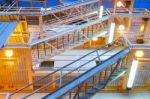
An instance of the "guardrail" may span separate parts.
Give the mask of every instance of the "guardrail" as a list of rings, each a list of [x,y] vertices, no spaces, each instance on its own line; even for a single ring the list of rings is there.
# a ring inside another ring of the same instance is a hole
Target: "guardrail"
[[[132,50],[133,49],[150,49],[150,38],[149,37],[147,38],[145,37],[141,34],[132,34],[126,33],[124,34],[123,35],[123,36],[126,41]],[[142,43],[138,43],[138,40],[137,42],[138,38],[141,42]]]
[[[100,63],[101,61],[100,57],[111,51],[120,47],[120,46],[124,46],[122,42],[122,38],[120,39],[115,41],[111,44],[106,45],[91,52],[86,55],[85,55],[78,59],[72,62],[67,65],[63,66],[62,68],[58,69],[51,73],[31,83],[16,91],[15,91],[8,96],[7,95],[7,99],[11,99],[11,97],[17,93],[18,93],[29,87],[34,85],[34,84],[39,82],[50,77],[52,77],[56,74],[60,74],[61,75],[52,81],[48,82],[41,87],[37,89],[28,95],[22,98],[26,98],[47,87],[48,86],[52,86],[56,84],[58,84],[59,88],[58,86],[59,89],[62,85],[62,82],[63,78],[68,76],[75,71],[79,71],[77,70],[81,69],[88,64],[93,61],[98,60]],[[77,67],[75,68],[71,68],[73,69],[68,72],[66,73],[63,73],[63,71],[66,67],[67,68],[73,64],[77,64],[75,63],[83,59],[89,55],[94,53],[98,54],[96,55],[98,56],[93,57],[91,60],[87,61],[84,63],[77,65]],[[107,49],[106,52],[105,52],[101,54],[99,54],[99,51],[102,49],[104,49],[102,48]],[[109,46],[111,45],[111,47],[107,47]]]
[[[89,3],[99,2],[99,0],[81,0],[83,1],[79,1],[73,2],[68,5],[60,5],[48,8],[34,7],[10,7],[12,8],[5,7],[1,7],[0,11],[0,15],[8,15],[12,14],[19,15],[44,15],[57,12],[61,10],[61,11],[64,10],[69,9],[73,7],[78,7],[84,5],[91,4]]]

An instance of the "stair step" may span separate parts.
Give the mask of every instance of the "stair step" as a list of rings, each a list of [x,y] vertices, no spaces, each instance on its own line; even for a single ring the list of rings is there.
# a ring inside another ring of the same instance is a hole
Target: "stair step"
[[[93,95],[94,94],[90,94],[86,93],[85,94],[79,97],[79,99],[90,99]]]
[[[99,89],[97,90],[103,89],[104,86],[100,84],[99,84],[94,87],[94,88]]]
[[[100,82],[101,85],[105,85],[107,81],[108,80],[104,80]]]
[[[99,90],[95,88],[93,88],[91,89],[86,93],[91,94],[93,94],[97,92]]]

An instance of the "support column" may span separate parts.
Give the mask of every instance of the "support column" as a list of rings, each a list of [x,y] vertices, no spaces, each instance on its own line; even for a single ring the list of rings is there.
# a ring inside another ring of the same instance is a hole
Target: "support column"
[[[29,83],[32,83],[33,81],[32,66],[32,61],[31,54],[31,50],[30,49],[26,49],[27,53],[26,51],[27,56],[26,54],[27,57],[28,55],[26,64],[27,68],[28,74],[28,79]],[[33,90],[33,85],[29,87],[29,90]]]
[[[126,31],[129,32],[130,32],[130,30],[132,23],[132,17],[128,17],[127,19],[128,19],[127,25],[128,23]]]
[[[149,33],[150,29],[150,20],[149,22],[150,19],[148,17],[147,20],[145,22],[144,30],[143,35],[144,33],[144,38],[150,38],[150,31]],[[148,39],[144,39],[144,42],[149,44],[150,42],[150,40]]]

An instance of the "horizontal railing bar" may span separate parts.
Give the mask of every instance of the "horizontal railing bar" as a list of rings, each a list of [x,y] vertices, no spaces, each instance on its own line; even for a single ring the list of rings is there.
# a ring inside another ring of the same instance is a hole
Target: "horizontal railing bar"
[[[106,64],[110,64],[108,65],[112,64],[120,57],[121,58],[125,56],[129,51],[129,50],[130,49],[126,48],[122,50],[117,53],[111,57],[106,60],[102,62],[103,63],[98,65],[100,66],[96,66],[84,73],[70,82],[69,82],[65,85],[63,86],[59,89],[51,93],[45,97],[41,98],[44,99],[48,99],[48,97],[52,97],[50,98],[55,99],[57,97],[57,98],[62,95],[66,93],[66,91],[67,93],[69,89],[70,90],[83,82],[83,79],[85,81],[86,80],[91,76],[95,74],[95,73],[99,71],[99,70],[100,69],[102,71],[106,65]],[[111,60],[110,62],[110,59],[114,59],[115,61],[112,62]],[[125,52],[123,54],[120,52]],[[91,71],[95,71],[96,72],[91,72]],[[119,55],[120,53],[121,55],[122,56]],[[118,58],[115,57],[116,55],[117,57]],[[98,69],[97,69],[95,68],[100,68]],[[86,73],[88,72],[89,72],[91,73]],[[109,59],[109,62],[106,61],[108,61]],[[61,93],[60,91],[61,89]],[[86,74],[86,77],[85,75]],[[73,85],[75,86],[72,86]],[[68,86],[70,87],[67,87]],[[64,89],[66,90],[63,90]],[[57,96],[56,95],[57,93]]]
[[[65,68],[74,63],[89,55],[93,53],[98,50],[99,50],[104,47],[106,46],[106,45],[93,51],[87,54],[72,62],[68,64],[57,70],[56,70],[53,72],[35,81],[34,81],[31,83],[16,91],[15,91],[8,96],[10,97],[15,94],[23,90],[36,83],[54,74],[59,71],[60,71],[64,68]],[[114,42],[117,41],[116,39]],[[9,98],[8,97],[8,99],[9,99]]]
[[[51,81],[53,82],[51,83],[50,82],[46,84],[40,88],[34,91],[28,95],[24,96],[23,99],[24,99],[32,95],[46,87],[49,86],[49,85],[55,83],[56,81],[61,79],[65,77],[71,73],[79,69],[80,68],[81,68],[87,64],[101,56],[102,56],[107,53],[119,47],[119,45],[115,47],[111,49],[110,49],[103,53],[92,59],[85,63],[74,69],[70,71],[64,75],[63,75],[56,80],[55,81]],[[63,69],[58,72],[63,71],[64,67]],[[95,52],[95,51],[94,50],[94,52]],[[88,55],[87,54],[87,56],[88,56]],[[77,61],[76,60],[76,62],[77,62]]]

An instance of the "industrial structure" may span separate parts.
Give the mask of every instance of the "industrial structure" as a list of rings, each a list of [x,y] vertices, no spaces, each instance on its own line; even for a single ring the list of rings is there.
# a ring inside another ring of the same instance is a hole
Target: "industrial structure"
[[[67,99],[89,99],[98,93],[105,92],[120,92],[143,91],[150,92],[150,51],[149,53],[150,45],[150,19],[149,21],[150,13],[149,6],[144,6],[147,8],[141,8],[141,6],[137,6],[137,0],[0,0],[0,78],[0,99]],[[145,4],[150,5],[147,1]]]

